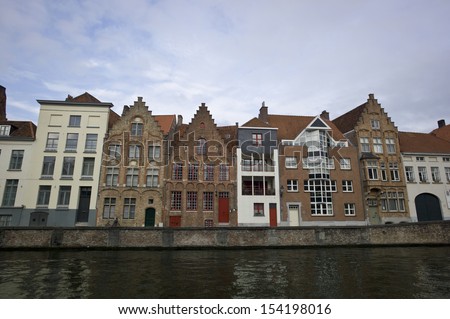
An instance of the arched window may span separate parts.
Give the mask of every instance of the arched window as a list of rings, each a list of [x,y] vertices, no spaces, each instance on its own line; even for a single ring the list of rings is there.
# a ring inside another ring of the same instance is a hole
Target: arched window
[[[204,138],[200,138],[198,141],[197,150],[197,154],[200,155],[205,155],[206,153],[206,140]]]

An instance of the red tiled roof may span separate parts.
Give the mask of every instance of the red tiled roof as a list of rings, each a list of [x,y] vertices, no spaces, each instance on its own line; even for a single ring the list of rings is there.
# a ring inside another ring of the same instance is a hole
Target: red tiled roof
[[[174,125],[176,116],[174,115],[154,115],[155,119],[159,124],[164,135],[168,134],[173,126]]]
[[[448,125],[446,125],[440,128],[437,128],[430,133],[438,137],[447,141],[450,141],[450,124]]]
[[[268,128],[272,127],[270,125],[255,117],[242,125],[242,127],[255,127]]]
[[[450,142],[445,140],[438,137],[433,134],[425,133],[399,132],[400,151],[404,153],[417,153],[446,154],[450,154]]]
[[[69,95],[68,96],[66,99],[67,102],[86,103],[102,103],[102,102],[87,92],[84,93],[76,97],[75,98]]]
[[[332,121],[336,126],[342,133],[346,133],[354,129],[360,117],[366,106],[367,102],[363,104],[338,117]]]
[[[0,121],[0,125],[10,125],[11,127],[9,137],[13,137],[30,138],[35,139],[36,133],[37,128],[35,124],[29,121]]]
[[[268,114],[268,123],[270,126],[278,128],[277,138],[281,140],[284,139],[288,140],[292,140],[296,138],[315,118],[315,116],[303,116],[281,115],[276,115]],[[332,129],[332,136],[334,140],[340,140],[345,138],[342,133],[331,121],[320,118]]]

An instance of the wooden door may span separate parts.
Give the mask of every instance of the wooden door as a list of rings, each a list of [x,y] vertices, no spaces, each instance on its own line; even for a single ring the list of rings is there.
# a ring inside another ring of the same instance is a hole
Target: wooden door
[[[269,213],[270,223],[270,227],[277,227],[277,207],[275,203],[270,203],[269,206]]]
[[[229,223],[229,198],[219,198],[219,211],[218,222],[221,223]]]

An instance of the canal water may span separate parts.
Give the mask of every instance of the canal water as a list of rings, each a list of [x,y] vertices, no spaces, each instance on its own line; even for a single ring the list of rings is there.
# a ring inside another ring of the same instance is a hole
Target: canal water
[[[450,298],[450,247],[340,248],[273,249],[247,250],[168,250],[156,251],[148,250],[86,251],[0,251],[0,298],[166,298]]]

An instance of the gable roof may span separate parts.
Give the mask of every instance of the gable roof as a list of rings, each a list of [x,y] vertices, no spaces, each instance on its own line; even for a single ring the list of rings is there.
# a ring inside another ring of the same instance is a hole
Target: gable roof
[[[268,114],[268,124],[273,127],[278,128],[278,132],[277,137],[281,140],[294,140],[301,132],[307,128],[316,117],[317,116],[303,116],[281,115],[274,115]],[[345,139],[342,133],[331,121],[321,118],[321,121],[325,122],[332,130],[332,136],[334,140],[338,140]]]
[[[242,125],[241,127],[262,128],[272,128],[272,126],[255,117]]]
[[[22,138],[35,139],[36,137],[36,133],[37,127],[33,122],[29,121],[10,121],[6,120],[8,121],[0,121],[0,125],[7,125],[11,126],[11,128],[9,136],[2,136],[2,138]]]
[[[338,117],[332,121],[336,126],[342,133],[346,133],[354,129],[365,108],[367,104],[367,102],[357,107]]]
[[[172,128],[175,122],[175,115],[154,115],[155,120],[158,122],[164,135],[167,135],[170,131]]]
[[[65,101],[69,102],[84,103],[102,103],[102,102],[87,92],[84,93],[76,97],[75,98],[70,95],[68,95]]]
[[[428,133],[401,132],[399,133],[399,137],[400,151],[403,153],[419,153],[442,154],[450,154],[450,142],[440,138],[432,134]]]
[[[450,141],[450,124],[449,124],[436,129],[431,132],[434,136],[438,137],[447,141]]]

